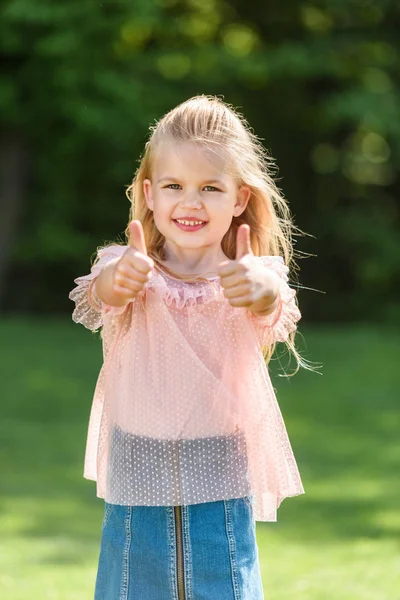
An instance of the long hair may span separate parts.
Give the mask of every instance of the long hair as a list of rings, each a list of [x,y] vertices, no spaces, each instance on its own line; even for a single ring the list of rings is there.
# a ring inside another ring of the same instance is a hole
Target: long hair
[[[295,231],[302,233],[294,224],[289,207],[274,181],[275,164],[242,115],[229,105],[217,97],[204,95],[199,95],[180,104],[161,118],[155,125],[150,127],[150,135],[133,180],[126,192],[131,204],[129,222],[133,219],[139,219],[143,226],[146,245],[149,254],[157,266],[177,278],[188,279],[188,277],[173,273],[163,264],[165,238],[156,227],[152,211],[147,206],[143,188],[144,180],[151,177],[155,154],[160,143],[165,141],[178,142],[191,142],[199,145],[207,151],[220,156],[229,157],[228,165],[229,173],[235,177],[238,183],[248,186],[251,192],[250,198],[245,210],[240,216],[234,217],[230,227],[222,239],[221,246],[224,253],[231,261],[236,257],[236,236],[238,227],[245,222],[249,225],[252,251],[257,256],[265,255],[282,256],[291,273],[298,270],[293,255],[293,235]],[[292,376],[299,370],[300,366],[312,370],[298,352],[294,344],[295,331],[290,333],[286,344],[297,360],[297,367]],[[275,349],[275,344],[262,349],[266,362],[270,361]],[[128,240],[129,232],[128,226],[125,232]]]

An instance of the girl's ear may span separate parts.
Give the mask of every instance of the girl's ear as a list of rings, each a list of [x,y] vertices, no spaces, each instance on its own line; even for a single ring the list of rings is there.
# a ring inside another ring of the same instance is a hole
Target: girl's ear
[[[146,178],[143,182],[143,190],[148,208],[153,211],[153,205],[152,188],[152,184],[150,180]]]
[[[251,196],[251,191],[249,187],[245,185],[241,185],[237,192],[237,197],[236,202],[233,213],[236,217],[242,214],[246,208]]]

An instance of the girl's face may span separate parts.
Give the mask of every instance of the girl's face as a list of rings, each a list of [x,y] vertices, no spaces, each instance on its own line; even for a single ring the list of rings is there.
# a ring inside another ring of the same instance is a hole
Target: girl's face
[[[154,160],[151,179],[144,180],[144,191],[148,208],[152,210],[156,226],[166,239],[166,246],[195,251],[209,247],[220,248],[221,240],[230,227],[233,217],[238,216],[245,210],[251,194],[249,187],[238,185],[235,179],[224,171],[224,160],[193,143],[174,142],[169,144],[161,144]],[[191,222],[192,224],[183,223],[182,221]]]

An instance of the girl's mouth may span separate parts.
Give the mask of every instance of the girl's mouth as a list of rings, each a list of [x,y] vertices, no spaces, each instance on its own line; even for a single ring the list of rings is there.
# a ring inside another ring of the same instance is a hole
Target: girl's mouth
[[[207,225],[207,221],[201,221],[201,220],[190,222],[192,221],[187,221],[183,219],[173,219],[174,223],[176,224],[178,228],[184,231],[192,232],[197,231],[201,229]]]

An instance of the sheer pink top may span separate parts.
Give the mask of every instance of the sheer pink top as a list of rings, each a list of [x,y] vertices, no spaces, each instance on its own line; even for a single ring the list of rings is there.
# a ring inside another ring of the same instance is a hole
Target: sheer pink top
[[[191,504],[252,495],[254,518],[259,521],[277,521],[277,509],[284,498],[305,493],[284,423],[261,351],[261,345],[285,341],[301,316],[295,301],[295,292],[288,284],[288,269],[281,256],[262,256],[256,258],[281,276],[280,303],[271,315],[260,317],[245,308],[233,308],[225,297],[217,277],[206,282],[183,282],[155,269],[142,292],[124,308],[116,308],[104,304],[94,295],[93,282],[107,262],[123,254],[127,246],[113,245],[99,251],[99,260],[88,275],[77,278],[70,297],[76,304],[72,319],[93,331],[101,327],[104,361],[98,377],[90,416],[83,477],[97,481],[97,496],[115,504],[149,506]]]

